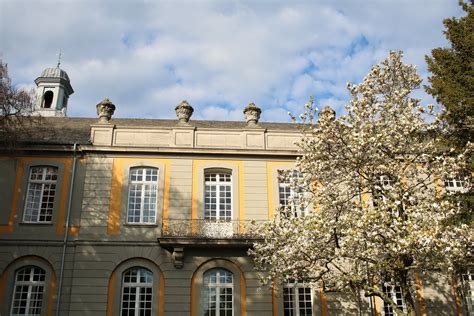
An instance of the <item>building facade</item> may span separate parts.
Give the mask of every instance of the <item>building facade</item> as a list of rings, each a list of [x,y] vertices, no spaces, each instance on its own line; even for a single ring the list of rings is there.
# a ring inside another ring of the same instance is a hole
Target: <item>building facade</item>
[[[261,285],[247,252],[253,242],[259,242],[254,233],[254,225],[272,218],[276,209],[295,193],[278,178],[279,171],[291,168],[298,154],[295,142],[301,137],[297,124],[259,122],[260,110],[253,103],[245,109],[246,122],[191,121],[192,107],[184,101],[176,107],[178,120],[126,119],[111,119],[115,106],[107,99],[97,105],[99,119],[65,117],[67,100],[72,91],[67,73],[59,70],[45,70],[37,80],[39,97],[38,110],[46,116],[33,139],[26,140],[13,152],[1,154],[0,163],[0,315],[356,315],[359,309],[365,315],[392,315],[382,302],[365,300],[359,307],[346,297],[292,284],[276,285],[271,288]],[[421,315],[461,315],[465,312],[457,281],[440,275],[419,277],[417,312]],[[385,285],[384,290],[397,299],[396,286]]]

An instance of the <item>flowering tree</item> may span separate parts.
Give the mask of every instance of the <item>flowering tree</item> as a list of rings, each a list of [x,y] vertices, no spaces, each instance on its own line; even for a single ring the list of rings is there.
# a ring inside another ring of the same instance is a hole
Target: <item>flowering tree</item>
[[[440,186],[444,176],[461,171],[464,166],[463,157],[446,156],[436,140],[440,131],[437,122],[427,123],[423,118],[432,111],[419,106],[419,101],[410,97],[410,93],[419,86],[421,81],[413,66],[402,64],[402,52],[391,52],[388,58],[379,65],[374,66],[361,84],[347,86],[353,98],[346,107],[347,114],[336,119],[333,111],[327,108],[320,113],[317,125],[313,121],[316,116],[312,101],[307,104],[307,111],[301,117],[307,127],[299,144],[302,154],[296,163],[296,168],[303,176],[292,180],[294,185],[304,187],[307,192],[291,202],[296,205],[281,210],[273,220],[260,229],[264,242],[256,243],[251,253],[255,258],[256,268],[265,272],[262,276],[266,282],[295,280],[316,284],[326,291],[339,291],[379,297],[399,315],[414,313],[415,272],[449,270],[466,258],[473,227],[454,220],[460,211],[455,203],[443,198]],[[387,280],[400,287],[406,307],[404,311],[380,286]],[[295,217],[291,209],[311,204],[314,211],[303,217]]]

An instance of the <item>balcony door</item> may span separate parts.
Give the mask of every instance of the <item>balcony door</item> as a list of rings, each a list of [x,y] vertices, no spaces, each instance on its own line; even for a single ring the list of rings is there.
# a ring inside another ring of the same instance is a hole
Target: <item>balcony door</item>
[[[232,236],[233,232],[232,221],[232,175],[230,171],[216,170],[205,171],[204,196],[204,221],[202,224],[203,234],[208,237],[222,238]]]

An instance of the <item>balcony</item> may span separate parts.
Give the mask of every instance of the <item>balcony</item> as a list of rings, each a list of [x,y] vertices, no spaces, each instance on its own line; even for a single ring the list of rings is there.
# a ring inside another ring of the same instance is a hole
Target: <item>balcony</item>
[[[250,248],[254,242],[260,239],[256,233],[257,226],[265,223],[265,221],[245,220],[232,220],[228,221],[222,220],[192,219],[165,219],[162,224],[162,233],[158,240],[159,245],[172,253],[176,268],[181,268],[183,263],[185,248],[214,248],[218,247],[225,248]]]
[[[181,237],[205,239],[253,239],[256,235],[255,231],[258,225],[266,222],[266,221],[244,220],[228,220],[230,221],[222,220],[194,219],[165,219],[162,224],[162,237]]]

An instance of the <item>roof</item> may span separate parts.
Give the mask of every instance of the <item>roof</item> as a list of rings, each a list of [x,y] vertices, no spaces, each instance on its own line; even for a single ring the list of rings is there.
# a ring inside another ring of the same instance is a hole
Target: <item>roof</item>
[[[60,78],[70,81],[70,80],[66,72],[63,70],[57,67],[55,68],[47,68],[43,70],[40,77],[56,78]]]
[[[38,85],[41,83],[59,83],[63,85],[68,96],[74,93],[74,91],[71,85],[70,80],[66,72],[60,68],[56,67],[56,68],[45,68],[39,77],[35,79],[35,83]]]
[[[23,141],[27,143],[56,145],[61,144],[65,145],[70,144],[90,144],[90,135],[91,125],[98,124],[98,118],[60,117],[42,117],[39,124],[31,128],[25,135]],[[178,120],[164,119],[139,119],[117,118],[110,121],[111,124],[115,124],[117,129],[122,127],[135,128],[167,128],[182,127],[183,125],[178,124]],[[246,122],[240,121],[223,121],[191,120],[187,126],[194,127],[198,129],[234,129],[239,130],[248,128]],[[257,128],[260,128],[274,131],[276,130],[297,132],[300,129],[301,125],[293,123],[281,123],[259,122]]]

